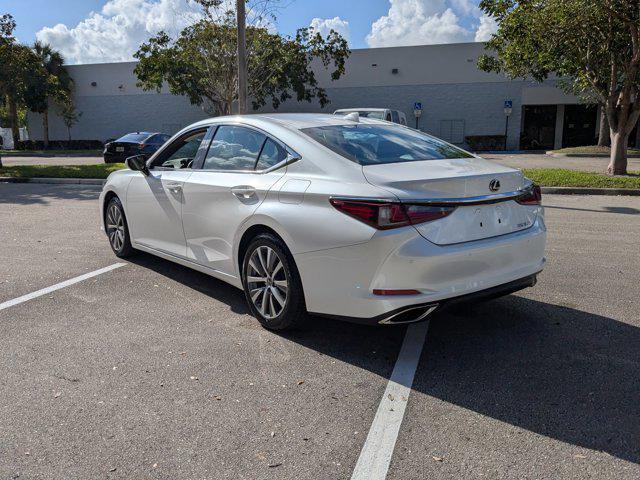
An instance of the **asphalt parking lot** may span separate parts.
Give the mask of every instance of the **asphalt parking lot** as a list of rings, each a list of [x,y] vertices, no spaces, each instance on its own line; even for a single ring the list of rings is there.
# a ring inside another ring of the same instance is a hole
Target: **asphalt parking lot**
[[[266,331],[249,315],[241,292],[215,279],[143,253],[129,263],[114,258],[99,227],[95,187],[0,183],[0,479],[64,478],[351,479],[386,389],[407,330],[403,327],[367,327],[314,318],[306,330],[281,335]],[[535,287],[501,299],[435,316],[430,322],[409,398],[387,398],[405,408],[387,475],[389,479],[541,479],[640,479],[640,201],[633,197],[545,196],[549,233],[548,264]],[[11,304],[21,296],[118,263],[125,264],[52,292]]]

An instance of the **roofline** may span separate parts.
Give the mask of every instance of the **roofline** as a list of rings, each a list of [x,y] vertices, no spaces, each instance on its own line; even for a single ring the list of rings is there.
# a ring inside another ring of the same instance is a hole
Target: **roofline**
[[[487,42],[458,42],[454,43],[442,43],[430,44],[408,45],[381,47],[355,48],[351,49],[352,53],[357,52],[398,49],[423,48],[436,48],[448,46],[460,46],[483,45]],[[71,67],[95,65],[107,66],[110,65],[135,64],[139,63],[138,60],[132,60],[109,62],[78,63],[63,65],[66,67]]]

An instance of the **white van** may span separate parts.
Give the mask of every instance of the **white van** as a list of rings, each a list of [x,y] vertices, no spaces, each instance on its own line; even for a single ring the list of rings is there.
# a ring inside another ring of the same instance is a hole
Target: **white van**
[[[401,111],[382,108],[351,108],[349,109],[340,109],[335,111],[333,115],[348,115],[346,114],[357,112],[360,117],[365,117],[389,121],[403,125],[407,125],[406,115]]]

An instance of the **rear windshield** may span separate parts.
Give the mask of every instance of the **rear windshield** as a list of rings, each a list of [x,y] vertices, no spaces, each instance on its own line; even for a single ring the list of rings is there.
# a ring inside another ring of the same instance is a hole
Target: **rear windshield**
[[[126,135],[125,135],[117,140],[115,141],[120,142],[125,142],[138,143],[143,141],[150,137],[150,134],[146,133],[143,134],[139,133],[131,133]]]
[[[348,114],[354,113],[358,113],[359,116],[368,118],[377,119],[384,119],[384,111],[338,111],[334,114],[344,116]]]
[[[362,165],[369,165],[429,160],[461,158],[474,158],[470,153],[416,130],[398,126],[357,124],[353,125],[328,126],[307,128],[302,131],[318,142],[335,152],[349,159]]]

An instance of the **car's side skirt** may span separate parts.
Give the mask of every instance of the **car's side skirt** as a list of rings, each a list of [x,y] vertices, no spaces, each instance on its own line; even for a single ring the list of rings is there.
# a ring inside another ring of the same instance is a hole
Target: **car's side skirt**
[[[192,260],[182,257],[138,243],[133,242],[132,244],[133,248],[146,252],[159,257],[173,262],[192,269],[221,280],[234,286],[240,289],[243,288],[241,280],[237,277],[202,265],[192,261]]]

